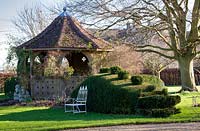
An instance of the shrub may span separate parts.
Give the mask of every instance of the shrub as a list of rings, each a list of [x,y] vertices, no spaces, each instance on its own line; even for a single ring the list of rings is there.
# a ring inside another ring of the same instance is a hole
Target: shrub
[[[110,68],[101,68],[100,71],[100,73],[109,73],[110,72]]]
[[[5,82],[4,85],[4,89],[5,95],[9,97],[9,98],[13,98],[14,93],[15,89],[15,85],[17,84],[17,78],[15,77],[10,77],[12,78],[8,78]]]
[[[163,88],[162,90],[156,90],[152,92],[151,91],[151,95],[168,95],[168,91],[167,88]]]
[[[175,105],[178,104],[181,100],[180,96],[177,95],[177,96],[158,95],[157,95],[152,95],[154,96],[150,96],[140,97],[138,100],[138,102],[136,107],[137,109],[137,113],[144,115],[146,115],[156,117],[167,117],[172,114],[175,114],[180,112],[179,110],[175,108]]]
[[[143,83],[150,85],[153,85],[157,87],[158,88],[163,87],[164,86],[164,82],[156,76],[152,75],[139,75],[142,77]]]
[[[126,71],[119,71],[118,74],[118,79],[123,80],[124,79],[128,79],[129,77],[129,73]]]
[[[134,113],[135,112],[135,108],[139,95],[139,91],[134,89],[129,89],[114,85],[108,80],[104,77],[100,76],[91,76],[82,83],[81,85],[87,85],[88,87],[88,92],[87,107],[88,111],[93,112],[103,113],[124,114]],[[77,95],[78,89],[77,87],[72,93],[72,97],[74,97]]]
[[[140,76],[132,76],[131,79],[133,85],[141,85],[143,81],[143,78]]]
[[[173,107],[174,108],[170,108],[158,109],[139,109],[138,108],[137,113],[145,116],[160,117],[167,117],[173,114],[181,113],[180,112],[180,110]]]
[[[149,85],[144,89],[142,90],[145,92],[151,92],[155,90],[156,88],[157,87],[153,85]]]
[[[146,89],[148,86],[142,90],[140,94],[140,97],[150,96],[157,95],[162,95],[167,96],[168,94],[167,88],[163,88],[162,90],[159,89],[158,91],[157,89],[155,86],[156,89],[151,91],[146,91]]]
[[[110,68],[111,74],[118,74],[118,71],[119,73],[122,69],[121,68],[117,66],[114,66]]]
[[[146,109],[164,108],[167,108],[172,107],[179,103],[181,100],[180,96],[176,95],[178,96],[170,96],[158,95],[154,95],[152,96],[140,97],[138,100],[137,108]]]

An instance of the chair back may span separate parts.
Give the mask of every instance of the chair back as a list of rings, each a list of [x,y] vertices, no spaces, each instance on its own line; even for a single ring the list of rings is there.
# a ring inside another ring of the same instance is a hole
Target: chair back
[[[87,100],[87,95],[88,91],[87,86],[83,87],[85,86],[81,87],[80,87],[77,97],[76,101],[79,102],[86,102]]]

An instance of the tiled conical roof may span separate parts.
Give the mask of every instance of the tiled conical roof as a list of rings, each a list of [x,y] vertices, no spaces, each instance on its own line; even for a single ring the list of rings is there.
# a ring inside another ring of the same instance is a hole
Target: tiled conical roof
[[[94,36],[82,27],[78,21],[74,18],[69,15],[65,14],[65,12],[64,12],[59,16],[42,32],[32,39],[19,46],[18,48],[22,48],[30,50],[51,50],[55,49],[66,50],[91,50],[104,51],[108,51],[112,49],[111,44],[100,38],[98,38]]]

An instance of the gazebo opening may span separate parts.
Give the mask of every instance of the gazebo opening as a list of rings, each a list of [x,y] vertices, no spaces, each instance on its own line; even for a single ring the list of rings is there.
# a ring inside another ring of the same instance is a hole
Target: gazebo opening
[[[87,57],[82,53],[72,53],[71,55],[67,56],[66,56],[69,60],[69,66],[73,67],[74,71],[74,75],[87,75],[91,73],[91,70],[89,65],[89,61]]]

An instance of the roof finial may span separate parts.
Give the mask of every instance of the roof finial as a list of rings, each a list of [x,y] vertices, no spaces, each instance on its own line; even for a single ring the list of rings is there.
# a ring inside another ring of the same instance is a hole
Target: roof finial
[[[66,7],[63,7],[63,12],[66,12],[67,8],[66,10]]]
[[[64,6],[63,11],[60,15],[60,16],[65,17],[65,16],[69,16],[69,14],[67,12],[67,8],[65,7]]]

